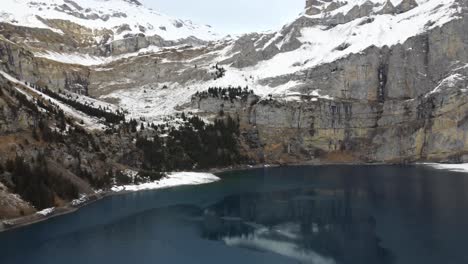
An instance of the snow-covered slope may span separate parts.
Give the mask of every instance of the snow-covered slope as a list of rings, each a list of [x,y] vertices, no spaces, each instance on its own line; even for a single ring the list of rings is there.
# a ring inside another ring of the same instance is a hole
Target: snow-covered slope
[[[237,69],[228,69],[225,79],[221,79],[209,85],[223,85],[226,79],[235,85],[248,85],[252,86],[252,82],[245,76],[252,76],[255,81],[294,73],[309,69],[344,58],[352,54],[359,54],[371,46],[382,47],[386,46],[390,47],[404,42],[410,38],[460,18],[460,8],[456,4],[456,0],[417,0],[418,5],[412,9],[406,12],[391,14],[384,14],[378,13],[386,3],[391,2],[396,6],[403,0],[347,0],[344,5],[332,12],[326,12],[313,16],[303,15],[308,18],[317,19],[313,26],[300,27],[297,39],[301,44],[299,48],[289,51],[282,51],[284,45],[291,41],[292,35],[290,25],[286,25],[283,30],[277,31],[265,45],[260,39],[256,41],[256,52],[264,53],[273,46],[279,51],[276,55],[269,59],[259,61],[256,65]],[[359,17],[347,23],[328,25],[327,18],[340,14],[347,15],[353,7],[357,7],[372,2],[376,6],[364,17]],[[279,87],[273,86],[270,92],[283,92],[287,87],[297,86],[297,82],[292,82],[288,85]],[[219,55],[224,58],[229,54],[236,54],[230,46]],[[322,2],[327,5],[333,2],[327,1]]]
[[[461,0],[349,0],[343,1],[309,0],[305,13],[276,32],[253,34],[204,43],[195,48],[188,45],[170,45],[167,49],[150,43],[133,51],[105,57],[84,53],[79,50],[73,52],[44,50],[34,51],[34,55],[63,63],[90,66],[89,89],[92,96],[114,102],[128,111],[133,118],[143,117],[147,120],[155,120],[162,116],[171,114],[189,101],[195,92],[205,90],[210,87],[247,86],[260,96],[289,100],[299,100],[301,95],[328,100],[343,98],[343,90],[352,90],[353,86],[367,90],[362,85],[376,80],[378,68],[359,77],[366,76],[366,81],[358,79],[354,85],[350,79],[351,70],[333,69],[322,70],[316,77],[314,71],[321,67],[350,57],[354,54],[363,55],[369,47],[391,47],[404,43],[411,38],[434,30],[462,17]],[[59,0],[44,1],[8,0],[3,3],[1,19],[9,23],[33,27],[51,27],[42,23],[42,19],[65,19],[96,30],[104,28],[113,30],[115,39],[123,38],[127,34],[155,34],[167,39],[177,39],[190,36],[211,40],[217,37],[210,28],[176,20],[146,8],[135,1],[117,0]],[[212,66],[218,63],[227,70],[223,78],[211,78]],[[355,99],[375,99],[371,93],[358,92],[356,88],[351,97]],[[123,24],[128,24],[128,30],[120,32]],[[375,58],[362,64],[371,64],[380,58]],[[128,41],[129,46],[134,47],[134,42]],[[410,54],[413,47],[407,47]],[[322,81],[323,77],[332,81]],[[420,87],[427,87],[422,82]]]
[[[105,29],[113,32],[113,40],[118,40],[129,34],[143,34],[147,36],[157,35],[166,40],[176,40],[193,36],[199,39],[206,40],[212,40],[219,37],[208,25],[197,25],[187,20],[179,20],[157,12],[142,5],[138,1],[124,0],[6,0],[2,0],[0,10],[0,22],[5,22],[15,25],[36,28],[47,28],[60,33],[61,31],[48,25],[44,21],[44,19],[58,19],[70,21],[95,31]]]
[[[34,102],[35,100],[31,97],[31,93],[50,102],[57,106],[68,116],[72,117],[77,121],[81,121],[86,128],[92,130],[97,129],[102,130],[108,127],[96,118],[86,115],[86,114],[75,109],[66,104],[62,103],[59,101],[31,87],[26,83],[21,81],[6,73],[0,70],[0,75],[12,82],[18,85],[21,89],[16,88],[17,91],[23,94],[30,100]],[[91,102],[97,106],[110,107],[114,106],[89,98],[82,97],[79,101],[84,102]],[[73,94],[73,96],[79,96],[81,95]]]
[[[458,18],[459,9],[455,4],[456,0],[418,0],[419,5],[409,11],[397,14],[379,14],[379,11],[388,0],[371,0],[376,4],[373,10],[364,17],[354,19],[349,22],[336,25],[324,25],[328,22],[318,22],[313,26],[301,28],[298,39],[302,44],[299,48],[292,51],[279,53],[271,59],[263,61],[252,67],[248,67],[243,70],[261,79],[292,73],[336,60],[350,55],[359,53],[371,46],[381,47],[386,46],[392,46],[404,42],[409,38],[443,25],[448,22]],[[350,0],[341,7],[331,12],[326,12],[313,16],[304,16],[322,20],[338,14],[348,14],[352,8],[370,2],[369,0]],[[259,43],[256,48],[261,52],[273,45],[281,51],[283,45],[290,40],[291,36],[286,32],[280,31],[266,44]],[[402,0],[391,0],[396,4]]]
[[[296,100],[302,95],[331,100],[337,95],[323,86],[314,85],[304,94],[298,93],[298,87],[309,86],[311,81],[304,78],[294,78],[295,75],[301,76],[304,72],[355,54],[361,54],[368,48],[374,46],[378,48],[391,47],[403,43],[409,39],[442,26],[461,17],[461,12],[456,0],[417,0],[414,5],[398,11],[397,6],[412,2],[412,0],[343,0],[339,7],[334,10],[314,15],[303,14],[298,19],[277,32],[262,34],[249,35],[225,42],[224,48],[212,51],[207,61],[201,58],[207,54],[189,60],[196,61],[198,69],[204,69],[208,72],[215,63],[222,61],[227,70],[224,77],[214,80],[198,79],[194,78],[187,82],[169,81],[160,77],[157,83],[153,82],[142,85],[129,83],[129,89],[115,91],[102,97],[119,99],[122,106],[132,113],[137,113],[150,120],[159,114],[164,115],[174,112],[174,107],[187,103],[195,92],[205,90],[210,87],[247,86],[260,96],[271,96],[283,100]],[[371,9],[351,15],[352,11],[371,4]],[[247,60],[251,66],[240,67],[238,61]],[[321,8],[325,9],[333,2],[327,1],[317,1],[323,4]],[[338,23],[333,17],[347,17],[351,21],[344,20]],[[182,77],[186,66],[181,64],[178,70]],[[382,13],[388,6],[390,2],[393,9]],[[295,48],[288,48],[292,43],[298,43]],[[190,67],[187,71],[192,70],[193,64],[185,62]],[[165,84],[170,89],[159,89]]]

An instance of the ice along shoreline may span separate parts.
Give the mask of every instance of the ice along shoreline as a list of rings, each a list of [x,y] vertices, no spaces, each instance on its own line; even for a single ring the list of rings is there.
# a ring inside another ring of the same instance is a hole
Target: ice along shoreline
[[[84,196],[83,195],[78,199],[74,200],[62,207],[50,208],[39,211],[34,214],[14,219],[0,221],[0,233],[6,231],[28,226],[33,224],[45,221],[52,218],[67,214],[73,213],[83,207],[107,197],[134,192],[149,191],[172,188],[182,186],[192,186],[212,183],[220,180],[221,179],[214,174],[205,172],[175,172],[169,174],[160,180],[152,182],[136,185],[113,186],[109,190],[103,191],[98,191],[92,194]]]
[[[454,164],[433,163],[422,163],[421,165],[432,167],[432,168],[440,170],[447,170],[457,172],[461,172],[468,173],[468,163]]]

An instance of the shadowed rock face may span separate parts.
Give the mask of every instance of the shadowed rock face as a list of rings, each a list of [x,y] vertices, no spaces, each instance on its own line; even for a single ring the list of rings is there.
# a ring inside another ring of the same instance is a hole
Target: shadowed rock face
[[[395,13],[395,7],[391,1],[387,1],[384,6],[381,10],[380,13],[383,14],[391,14]]]
[[[21,80],[25,80],[30,83],[35,83],[50,87],[53,89],[65,89],[83,94],[87,94],[88,90],[89,68],[82,66],[58,63],[48,60],[35,57],[31,52],[19,46],[7,41],[2,41],[0,38],[0,58],[4,63],[0,67],[1,70],[12,74]]]
[[[418,6],[417,2],[414,0],[404,0],[395,8],[397,13],[403,13],[408,11]]]
[[[312,16],[319,15],[323,15],[322,22],[328,20],[338,24],[346,23],[358,18],[369,16],[373,14],[398,14],[406,12],[418,6],[418,3],[414,0],[404,0],[396,6],[389,0],[382,5],[369,0],[360,5],[353,6],[350,10],[345,13],[339,13],[332,16],[324,15],[349,3],[346,1],[331,1],[309,0],[306,3],[306,14]]]

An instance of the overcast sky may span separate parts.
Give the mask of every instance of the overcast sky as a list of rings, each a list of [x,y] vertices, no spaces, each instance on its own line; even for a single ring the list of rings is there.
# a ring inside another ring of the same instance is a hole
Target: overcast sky
[[[280,28],[284,24],[295,18],[299,13],[303,11],[305,4],[305,0],[202,0],[140,0],[141,2],[155,10],[173,17],[185,19],[189,19],[200,24],[208,24],[214,27],[217,32],[228,34],[233,34],[267,30]]]

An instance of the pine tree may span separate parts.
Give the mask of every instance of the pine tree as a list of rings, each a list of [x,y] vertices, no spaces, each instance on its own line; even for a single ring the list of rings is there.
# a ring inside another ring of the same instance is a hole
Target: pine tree
[[[32,130],[32,136],[36,141],[40,141],[40,139],[36,129],[34,127]]]
[[[15,168],[15,165],[13,160],[9,159],[8,159],[6,163],[6,171],[11,172],[13,172]]]

